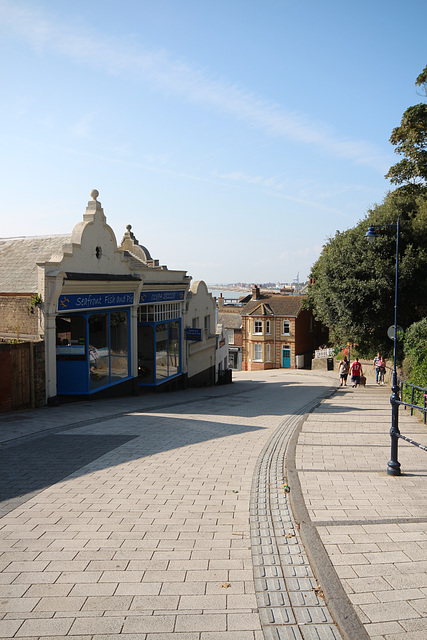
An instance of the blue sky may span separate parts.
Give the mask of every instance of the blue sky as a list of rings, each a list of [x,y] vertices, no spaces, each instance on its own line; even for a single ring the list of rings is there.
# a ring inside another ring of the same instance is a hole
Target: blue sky
[[[327,237],[355,225],[373,204],[381,201],[390,187],[383,175],[397,159],[388,138],[407,107],[422,100],[415,89],[415,79],[427,64],[426,0],[335,0],[295,2],[284,0],[66,0],[0,0],[1,101],[0,208],[2,237],[67,233],[81,220],[92,188],[98,189],[106,217],[120,243],[127,224],[160,263],[213,283],[305,280]]]

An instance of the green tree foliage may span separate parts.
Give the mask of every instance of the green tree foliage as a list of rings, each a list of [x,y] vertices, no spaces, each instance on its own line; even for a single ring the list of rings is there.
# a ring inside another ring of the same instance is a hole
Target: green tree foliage
[[[410,107],[403,114],[400,126],[395,128],[391,134],[390,141],[395,148],[395,152],[404,158],[391,167],[386,175],[392,183],[408,191],[415,190],[419,191],[426,188],[427,182],[427,104],[421,103]],[[416,85],[422,87],[425,96],[427,93],[427,66],[416,80]]]
[[[403,363],[407,381],[419,387],[427,388],[427,316],[423,319],[411,325],[405,334],[404,345],[404,352],[405,358]],[[414,399],[415,403],[423,405],[424,398],[422,392],[416,392]]]
[[[394,323],[395,266],[396,254],[396,221],[400,218],[398,300],[398,323],[404,328],[426,315],[425,281],[427,270],[427,196],[404,193],[397,193],[387,195],[382,205],[376,205],[357,226],[344,232],[339,232],[327,242],[311,273],[312,283],[309,288],[306,304],[313,309],[316,318],[330,328],[330,335],[332,343],[344,345],[347,341],[358,344],[360,353],[370,357],[378,350],[385,355],[391,355],[393,344],[387,336],[387,328]],[[378,237],[373,244],[368,243],[364,236],[370,224],[394,226],[378,229]]]

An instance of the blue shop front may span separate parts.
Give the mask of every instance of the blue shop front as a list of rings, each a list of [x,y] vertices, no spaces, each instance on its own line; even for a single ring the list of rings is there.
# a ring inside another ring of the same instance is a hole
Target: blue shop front
[[[140,303],[138,309],[138,321],[137,338],[138,346],[138,384],[145,386],[156,386],[177,377],[182,374],[182,326],[183,304],[185,296],[185,290],[153,290],[141,292]]]
[[[132,377],[131,330],[131,308],[134,303],[134,292],[112,292],[107,293],[89,294],[62,294],[58,300],[58,314],[56,318],[56,347],[57,395],[78,395],[95,393],[102,389],[119,384]]]

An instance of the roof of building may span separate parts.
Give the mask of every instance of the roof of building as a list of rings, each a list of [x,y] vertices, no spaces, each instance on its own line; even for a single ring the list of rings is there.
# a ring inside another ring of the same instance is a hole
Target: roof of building
[[[270,295],[260,294],[258,300],[251,300],[242,310],[242,316],[252,315],[253,316],[271,316],[271,315],[287,317],[297,317],[301,309],[301,305],[306,296],[297,295],[295,296],[276,294]]]
[[[222,324],[226,329],[240,329],[242,326],[242,318],[240,314],[236,313],[230,313],[222,311],[218,311],[218,323]]]
[[[37,262],[47,261],[51,256],[60,253],[63,246],[70,241],[70,235],[55,235],[51,236],[5,238],[0,238],[0,293],[35,293],[38,289],[38,283]]]

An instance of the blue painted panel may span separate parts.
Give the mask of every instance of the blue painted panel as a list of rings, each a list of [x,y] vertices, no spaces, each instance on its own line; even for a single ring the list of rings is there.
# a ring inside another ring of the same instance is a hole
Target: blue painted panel
[[[85,361],[65,361],[57,360],[57,395],[74,395],[86,393],[88,392],[88,363]]]

